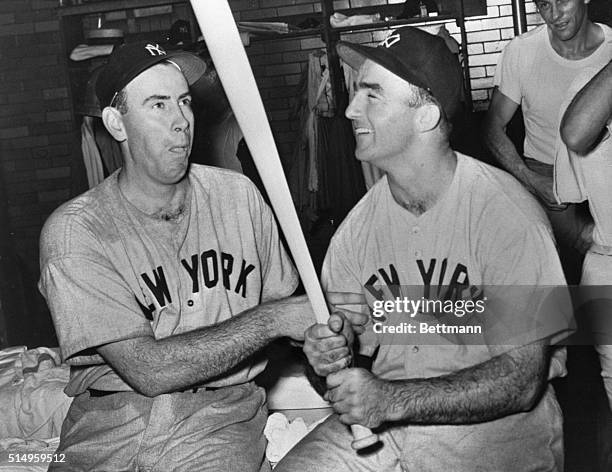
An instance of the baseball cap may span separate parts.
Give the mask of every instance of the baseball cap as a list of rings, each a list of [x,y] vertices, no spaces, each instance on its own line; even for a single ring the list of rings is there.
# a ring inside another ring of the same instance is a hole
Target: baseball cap
[[[458,60],[451,52],[442,38],[412,27],[404,27],[393,31],[389,35],[378,47],[371,47],[343,41],[337,42],[337,50],[340,57],[354,69],[358,69],[366,59],[370,59],[406,81],[428,91],[438,100],[449,120],[461,109],[462,87],[462,71]]]
[[[148,41],[139,41],[132,43],[125,44],[114,49],[107,63],[101,71],[96,82],[96,94],[99,100],[101,108],[109,106],[115,95],[142,72],[154,65],[165,60],[170,60],[179,66],[190,86],[204,73],[206,68],[205,64],[199,57],[192,53],[183,51],[167,51],[157,43]]]

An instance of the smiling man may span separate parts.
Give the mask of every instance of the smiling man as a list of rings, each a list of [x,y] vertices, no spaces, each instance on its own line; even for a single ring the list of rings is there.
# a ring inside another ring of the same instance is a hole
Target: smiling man
[[[536,0],[536,5],[545,24],[515,38],[505,47],[497,67],[494,80],[495,87],[485,123],[485,143],[497,161],[539,199],[546,209],[558,242],[563,249],[562,259],[567,251],[577,250],[584,254],[591,241],[592,221],[583,209],[573,204],[566,205],[558,202],[553,193],[553,168],[555,152],[559,143],[560,109],[566,97],[566,92],[579,73],[586,68],[601,69],[612,57],[612,30],[606,25],[593,23],[589,20],[587,6],[590,0]],[[524,156],[519,155],[515,146],[506,133],[506,127],[520,105],[522,110],[525,127]]]
[[[236,172],[188,164],[194,122],[189,87],[203,72],[204,64],[197,56],[182,52],[167,52],[155,43],[137,42],[115,50],[98,78],[97,88],[104,124],[122,150],[124,166],[96,187],[57,209],[46,223],[41,236],[41,271],[40,288],[49,305],[64,359],[71,365],[71,377],[65,393],[75,398],[63,425],[59,450],[66,462],[52,464],[50,470],[89,471],[262,471],[270,469],[264,458],[265,393],[252,380],[266,366],[260,351],[272,340],[287,336],[300,340],[314,319],[306,297],[289,298],[298,283],[297,273],[280,243],[273,216],[252,183]]]
[[[346,111],[356,135],[356,157],[377,166],[386,173],[351,211],[333,237],[323,267],[323,283],[327,290],[364,293],[374,308],[383,300],[396,300],[398,290],[413,294],[415,300],[446,291],[445,299],[454,300],[452,292],[470,300],[483,289],[485,300],[515,284],[531,289],[541,285],[563,285],[564,280],[548,221],[534,198],[509,174],[454,151],[449,145],[450,121],[459,108],[462,83],[459,63],[441,39],[412,27],[395,30],[377,49],[339,41],[338,55],[358,72],[355,94]],[[563,471],[562,418],[549,379],[564,372],[563,356],[551,358],[553,343],[563,326],[551,324],[509,341],[509,333],[502,330],[497,341],[489,330],[470,344],[454,343],[438,331],[416,336],[409,330],[368,331],[359,338],[361,354],[373,356],[372,372],[359,368],[344,368],[351,364],[350,336],[336,334],[343,320],[332,314],[328,325],[316,325],[307,330],[304,350],[316,374],[326,376],[327,396],[335,412],[291,451],[274,469],[281,472],[384,472]],[[383,447],[358,454],[350,446],[352,438],[347,426],[357,424],[377,429]],[[375,320],[394,327],[423,319],[407,314],[400,304]],[[525,298],[512,300],[506,321],[534,318]],[[486,311],[483,319],[502,321],[503,309]]]

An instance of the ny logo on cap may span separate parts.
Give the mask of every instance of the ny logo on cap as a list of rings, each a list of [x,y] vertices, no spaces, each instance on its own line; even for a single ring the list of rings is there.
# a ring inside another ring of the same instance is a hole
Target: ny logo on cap
[[[152,56],[159,55],[166,55],[166,52],[157,44],[150,44],[150,43],[145,46],[145,48]]]
[[[380,44],[379,46],[382,46],[386,48],[389,48],[395,44],[400,41],[401,37],[399,33],[397,33],[391,32]]]

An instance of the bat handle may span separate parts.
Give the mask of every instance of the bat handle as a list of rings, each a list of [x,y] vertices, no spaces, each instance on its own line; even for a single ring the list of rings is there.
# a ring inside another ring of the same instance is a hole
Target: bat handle
[[[354,450],[360,450],[366,448],[375,444],[379,441],[379,437],[375,434],[368,428],[359,424],[355,424],[350,427],[352,432],[353,438],[351,445]]]

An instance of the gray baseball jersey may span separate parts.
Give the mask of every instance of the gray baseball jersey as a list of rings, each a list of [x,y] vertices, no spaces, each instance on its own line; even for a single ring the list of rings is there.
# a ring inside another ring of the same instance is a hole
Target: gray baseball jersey
[[[113,174],[100,185],[60,207],[47,221],[41,236],[41,277],[39,286],[49,305],[64,358],[74,367],[67,393],[75,395],[90,387],[105,390],[131,390],[93,349],[98,345],[139,336],[153,336],[161,338],[218,323],[265,301],[291,295],[297,284],[297,274],[281,244],[272,214],[255,187],[247,178],[235,172],[192,164],[188,177],[191,188],[183,214],[175,222],[152,218],[139,211],[122,196],[117,183],[118,173]],[[260,360],[234,371],[210,384],[216,386],[239,384],[251,379],[264,368],[264,361]]]

